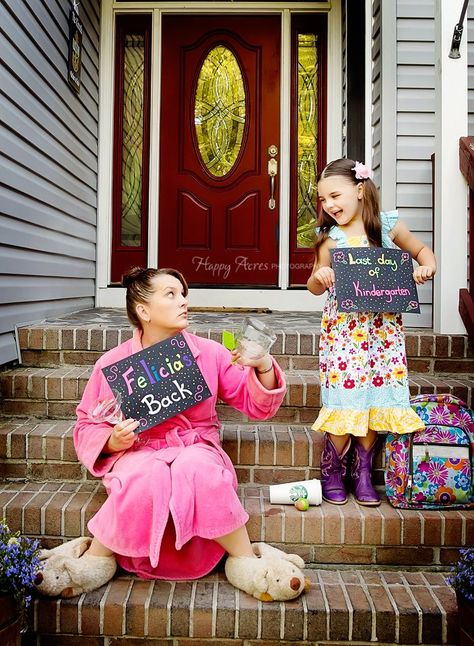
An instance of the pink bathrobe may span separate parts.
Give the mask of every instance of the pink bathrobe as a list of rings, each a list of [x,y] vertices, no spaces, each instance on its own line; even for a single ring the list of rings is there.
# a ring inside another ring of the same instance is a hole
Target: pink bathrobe
[[[245,524],[249,518],[236,495],[237,479],[233,465],[220,444],[216,404],[218,398],[254,419],[268,419],[278,410],[286,391],[284,375],[275,361],[274,366],[278,384],[275,390],[266,390],[257,378],[254,369],[230,364],[230,352],[218,343],[184,332],[186,340],[212,393],[212,397],[142,433],[131,450],[111,454],[101,453],[113,428],[109,423],[91,423],[87,414],[96,401],[111,397],[111,390],[100,369],[142,349],[140,332],[135,331],[133,338],[104,354],[96,363],[77,410],[78,420],[74,430],[74,442],[78,458],[94,476],[102,477],[108,498],[88,524],[89,532],[115,553],[118,563],[125,569],[145,578],[185,579],[201,577],[213,569],[225,552],[213,539],[232,532]]]

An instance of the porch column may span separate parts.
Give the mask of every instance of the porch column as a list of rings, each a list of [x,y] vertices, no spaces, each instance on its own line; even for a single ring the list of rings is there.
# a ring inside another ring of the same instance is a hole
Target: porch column
[[[460,16],[463,0],[436,0],[435,17],[435,80],[436,114],[435,147],[435,192],[434,237],[435,252],[438,263],[438,271],[434,283],[434,332],[449,334],[466,333],[458,311],[459,289],[465,287],[467,282],[467,190],[466,183],[459,169],[459,138],[468,134],[467,109],[467,15],[465,21],[459,60],[448,58],[454,27]]]

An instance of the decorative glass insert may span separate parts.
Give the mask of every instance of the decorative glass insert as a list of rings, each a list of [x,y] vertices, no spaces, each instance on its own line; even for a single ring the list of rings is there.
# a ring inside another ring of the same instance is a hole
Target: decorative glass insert
[[[318,97],[318,66],[317,35],[299,33],[297,61],[298,71],[297,150],[298,197],[297,208],[297,248],[312,247],[314,242],[314,230],[316,218],[317,186],[317,155]]]
[[[194,115],[197,142],[202,161],[209,173],[216,177],[223,177],[233,169],[241,149],[246,120],[246,98],[241,69],[234,54],[222,44],[211,50],[204,61],[197,82]]]
[[[143,35],[137,34],[126,34],[124,48],[123,91],[123,116],[122,177],[121,243],[123,246],[141,246],[142,177],[144,98],[144,66],[145,40]]]

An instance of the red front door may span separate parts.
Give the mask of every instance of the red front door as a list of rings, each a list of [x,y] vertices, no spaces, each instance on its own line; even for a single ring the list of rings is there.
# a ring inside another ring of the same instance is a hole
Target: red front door
[[[172,266],[182,271],[191,285],[262,286],[278,286],[279,209],[278,174],[271,180],[269,168],[279,172],[280,34],[280,16],[163,16],[163,29],[160,158],[159,229],[159,267]]]

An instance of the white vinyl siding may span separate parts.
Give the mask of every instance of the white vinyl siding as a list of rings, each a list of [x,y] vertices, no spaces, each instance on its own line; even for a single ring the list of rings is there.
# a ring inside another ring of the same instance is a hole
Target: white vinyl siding
[[[2,118],[0,129],[0,364],[17,359],[14,331],[16,325],[93,306],[95,289],[98,110],[98,77],[100,0],[81,0],[80,18],[84,26],[82,56],[81,89],[78,96],[66,82],[69,30],[68,21],[71,2],[56,0],[33,2],[29,0],[4,0],[0,5],[0,46],[3,61],[0,70],[0,101]]]
[[[396,4],[378,0],[372,2],[373,15],[372,44],[372,145],[375,179],[381,190],[383,210],[397,208],[400,216],[415,235],[429,245],[433,245],[432,196],[432,171],[431,156],[434,151],[435,113],[434,18],[434,0],[396,0]],[[410,325],[428,327],[432,326],[432,284],[428,283],[418,289],[422,308],[421,315],[405,315],[405,322]],[[393,46],[396,50],[396,60],[393,60]]]
[[[434,0],[420,0],[415,3],[410,0],[397,0],[397,91],[396,196],[398,212],[408,226],[423,242],[433,247],[432,166],[431,157],[435,149],[435,62],[434,55],[435,5]],[[429,282],[418,288],[422,311],[417,326],[432,326],[432,283]]]
[[[468,6],[467,17],[463,37],[467,37],[468,49],[468,136],[474,136],[474,6],[471,2]]]

